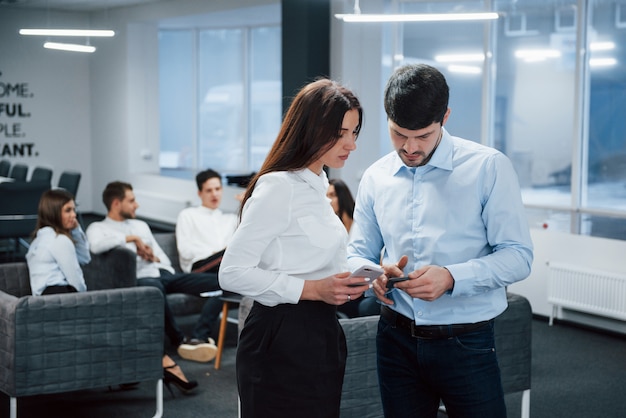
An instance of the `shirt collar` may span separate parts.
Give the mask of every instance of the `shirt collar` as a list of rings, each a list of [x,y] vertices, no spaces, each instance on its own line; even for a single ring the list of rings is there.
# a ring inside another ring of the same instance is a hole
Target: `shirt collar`
[[[326,174],[323,169],[320,175],[315,174],[314,172],[307,168],[304,169],[295,171],[294,170],[294,174],[308,184],[314,189],[326,196],[329,185],[328,179]]]
[[[451,135],[442,127],[443,132],[441,140],[431,158],[425,167],[429,166],[446,170],[452,170],[453,164],[452,165],[453,151],[453,141]],[[396,151],[393,151],[394,157],[391,166],[392,174],[398,174],[402,169],[409,170],[413,169],[404,164],[402,160],[399,156]]]
[[[210,215],[217,215],[221,214],[221,210],[218,208],[214,208],[216,209],[209,208],[203,205],[201,205],[197,207],[206,212]]]

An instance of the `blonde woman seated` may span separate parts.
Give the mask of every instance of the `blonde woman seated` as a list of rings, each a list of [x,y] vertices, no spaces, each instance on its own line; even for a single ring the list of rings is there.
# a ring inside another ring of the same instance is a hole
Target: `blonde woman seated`
[[[40,200],[38,210],[38,218],[34,238],[26,255],[30,278],[31,291],[34,296],[64,293],[85,292],[87,289],[80,265],[88,263],[91,259],[88,242],[85,234],[77,221],[74,198],[71,193],[61,189],[45,191]],[[181,369],[168,355],[164,355],[162,360],[164,371],[164,382],[170,391],[170,384],[174,384],[184,393],[196,387],[198,382],[192,381],[187,381]],[[135,384],[127,384],[122,387],[127,387]]]

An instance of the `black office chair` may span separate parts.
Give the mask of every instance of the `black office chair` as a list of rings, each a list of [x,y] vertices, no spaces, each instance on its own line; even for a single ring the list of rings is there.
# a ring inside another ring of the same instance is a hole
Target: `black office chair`
[[[16,181],[26,181],[26,179],[28,171],[28,166],[24,164],[20,164],[18,163],[13,166],[10,172],[9,177],[14,179]]]
[[[1,160],[0,163],[0,177],[8,177],[10,172],[11,164],[9,160]]]
[[[36,182],[6,182],[0,183],[0,239],[10,239],[15,241],[11,252],[17,253],[19,249],[20,244],[26,248],[30,245],[27,239],[36,228],[37,220],[38,207],[41,196],[44,192],[50,189],[50,183],[34,181]]]
[[[35,167],[31,175],[30,180],[31,182],[36,181],[44,181],[48,183],[49,184],[51,184],[51,181],[53,173],[51,169],[43,167]]]
[[[62,172],[58,182],[57,187],[62,188],[71,193],[74,197],[76,199],[78,189],[81,177],[81,173],[73,171],[65,171]]]

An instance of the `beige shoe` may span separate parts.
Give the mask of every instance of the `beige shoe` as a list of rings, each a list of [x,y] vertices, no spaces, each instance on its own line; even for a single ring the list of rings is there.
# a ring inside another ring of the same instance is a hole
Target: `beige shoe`
[[[214,359],[217,354],[217,349],[216,345],[209,342],[202,342],[199,340],[192,340],[188,343],[182,344],[178,347],[177,351],[180,357],[184,359],[199,362],[208,362]]]

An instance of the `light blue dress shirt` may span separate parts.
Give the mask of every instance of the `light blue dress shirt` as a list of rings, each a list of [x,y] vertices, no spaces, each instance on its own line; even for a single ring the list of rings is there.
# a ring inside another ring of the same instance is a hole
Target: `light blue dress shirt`
[[[390,308],[416,321],[417,325],[437,325],[459,323],[472,323],[494,318],[506,309],[506,286],[529,276],[533,255],[533,249],[517,176],[508,158],[497,150],[450,135],[444,130],[441,142],[426,166],[411,168],[406,166],[395,151],[383,157],[367,169],[359,185],[348,253],[349,265],[352,271],[364,264],[380,264],[394,264],[405,254],[410,259],[404,271],[405,275],[426,265],[446,266],[455,280],[454,290],[431,302],[411,297],[406,293],[396,288],[386,295],[395,302]]]
[[[26,255],[29,271],[32,294],[36,296],[41,295],[47,286],[59,286],[70,285],[80,292],[86,291],[86,286],[80,264],[87,264],[91,260],[88,243],[85,234],[79,226],[71,231],[73,242],[65,235],[56,233],[52,227],[43,227],[37,231],[36,237],[32,242]]]

